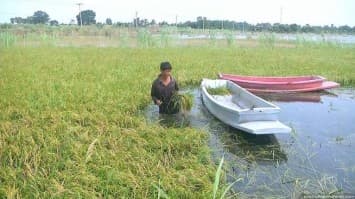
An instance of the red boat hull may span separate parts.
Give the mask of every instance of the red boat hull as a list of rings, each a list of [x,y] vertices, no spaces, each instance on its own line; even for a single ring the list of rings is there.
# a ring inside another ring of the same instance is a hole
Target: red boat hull
[[[268,93],[273,92],[303,92],[314,91],[332,88],[340,86],[339,84],[334,82],[326,81],[324,77],[320,76],[300,76],[278,77],[269,77],[247,76],[243,76],[227,74],[219,74],[219,78],[232,81],[245,88],[252,92],[264,92]]]

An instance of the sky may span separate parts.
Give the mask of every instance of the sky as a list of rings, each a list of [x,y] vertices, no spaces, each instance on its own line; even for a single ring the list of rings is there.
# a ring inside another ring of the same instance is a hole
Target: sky
[[[137,12],[139,18],[145,18],[149,20],[154,19],[158,22],[165,21],[173,24],[177,18],[177,22],[183,22],[188,20],[195,21],[198,16],[204,16],[210,19],[218,19],[239,21],[245,21],[252,24],[261,23],[295,23],[303,25],[307,24],[314,25],[328,25],[333,24],[337,26],[344,25],[355,26],[355,0],[173,0],[152,0],[148,1],[140,0],[122,0],[118,1],[110,0],[0,0],[0,23],[9,23],[11,17],[23,17],[32,16],[35,11],[40,10],[47,12],[51,19],[55,19],[61,23],[69,23],[79,13],[77,3],[83,3],[81,10],[90,9],[96,11],[96,22],[105,22],[106,18],[111,18],[113,22],[132,22]]]

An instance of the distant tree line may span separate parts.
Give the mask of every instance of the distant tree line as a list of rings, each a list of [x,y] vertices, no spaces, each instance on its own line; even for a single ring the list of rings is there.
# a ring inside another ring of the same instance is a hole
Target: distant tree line
[[[297,24],[287,24],[273,23],[275,24],[267,23],[259,23],[255,25],[244,22],[239,22],[227,20],[210,20],[205,17],[198,16],[196,21],[188,21],[176,24],[172,23],[170,24],[164,21],[157,23],[154,19],[150,21],[146,19],[141,19],[138,17],[133,20],[133,24],[129,23],[123,23],[117,22],[116,25],[121,25],[125,26],[132,25],[136,27],[144,27],[158,25],[164,25],[182,27],[189,27],[193,29],[217,29],[236,30],[248,32],[262,32],[269,31],[267,32],[288,33],[342,33],[355,34],[355,26],[351,27],[347,25],[337,27],[332,24],[323,26],[312,26],[308,24],[302,26]]]
[[[337,27],[332,24],[323,26],[312,26],[308,24],[303,26],[296,24],[287,24],[273,23],[275,24],[267,23],[259,23],[255,25],[254,24],[250,24],[246,22],[238,22],[226,20],[209,20],[205,17],[197,17],[196,21],[188,21],[181,23],[177,24],[178,27],[190,27],[194,29],[220,29],[235,30],[253,32],[263,32],[265,31],[281,33],[295,33],[299,32],[308,33],[355,33],[355,26],[351,27],[347,25]]]
[[[29,16],[25,18],[19,17],[10,18],[10,22],[13,24],[44,24],[55,25],[59,25],[59,22],[56,20],[50,20],[49,16],[46,12],[42,11],[37,11],[31,16]],[[78,26],[79,25],[87,25],[96,24],[96,19],[95,21],[96,14],[94,11],[90,10],[83,10],[85,11],[81,11],[76,17]],[[108,22],[110,21],[105,21]],[[111,23],[112,25],[112,20]]]
[[[57,20],[50,20],[50,18],[48,14],[46,12],[42,11],[37,11],[31,16],[29,16],[25,18],[19,17],[15,17],[10,19],[10,22],[13,24],[44,24],[57,25],[59,24]]]
[[[320,26],[312,26],[308,24],[304,25],[293,24],[267,23],[250,24],[246,22],[239,22],[227,20],[211,20],[204,17],[200,16],[194,21],[181,22],[177,24],[173,23],[169,24],[168,22],[157,22],[154,20],[142,19],[138,17],[134,18],[132,22],[119,22],[113,23],[110,17],[106,19],[105,24],[108,25],[137,27],[162,26],[168,26],[189,27],[193,29],[217,29],[236,30],[248,32],[266,32],[264,31],[280,33],[340,33],[355,34],[355,26],[351,27],[347,25],[339,26],[330,25]],[[59,24],[57,20],[51,20],[48,14],[43,11],[36,11],[33,15],[26,18],[18,17],[11,18],[10,20],[12,24],[44,24],[57,25]],[[97,23],[95,18],[97,14],[92,10],[84,10],[76,15],[76,20],[78,25],[89,25],[94,24],[103,25],[103,23]]]

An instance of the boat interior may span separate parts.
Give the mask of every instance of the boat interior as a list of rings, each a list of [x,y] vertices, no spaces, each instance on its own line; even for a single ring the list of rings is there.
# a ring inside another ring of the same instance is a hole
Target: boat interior
[[[226,80],[224,84],[222,84],[208,85],[207,87],[217,88],[220,87],[225,87],[230,91],[231,95],[210,95],[214,98],[220,103],[226,106],[236,108],[234,109],[241,110],[252,110],[270,108],[277,108],[272,104],[260,98],[237,86],[231,82]]]

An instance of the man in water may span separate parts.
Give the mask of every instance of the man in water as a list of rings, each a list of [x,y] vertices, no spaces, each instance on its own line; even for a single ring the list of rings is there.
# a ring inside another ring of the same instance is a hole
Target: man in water
[[[172,67],[170,63],[168,62],[162,62],[160,65],[160,73],[157,78],[153,83],[152,85],[151,92],[152,100],[153,100],[155,104],[159,106],[159,113],[162,114],[175,114],[179,112],[179,108],[178,107],[174,107],[174,103],[171,102],[171,97],[172,99],[173,94],[179,90],[178,84],[171,74]]]

